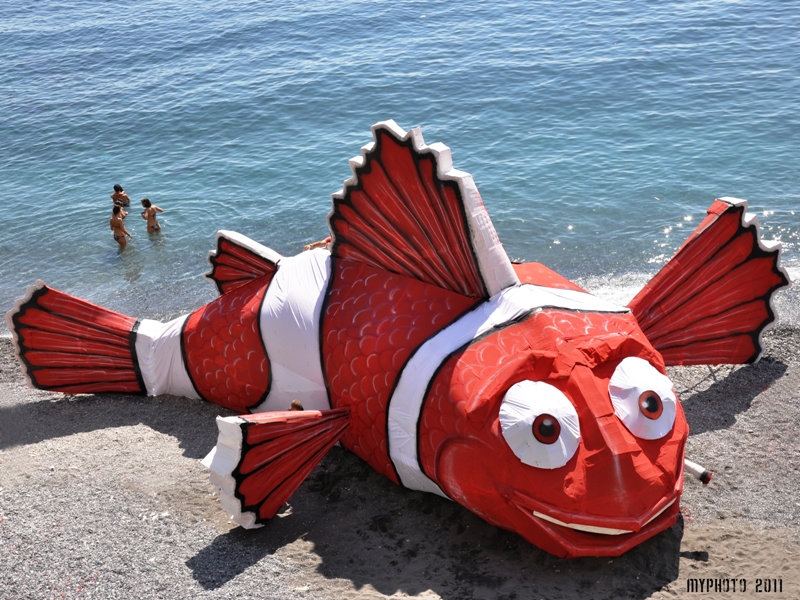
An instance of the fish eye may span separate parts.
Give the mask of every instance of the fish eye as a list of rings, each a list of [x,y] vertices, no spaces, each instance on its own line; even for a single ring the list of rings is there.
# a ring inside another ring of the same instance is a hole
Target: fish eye
[[[646,391],[641,394],[639,398],[639,405],[641,413],[648,419],[655,420],[663,414],[663,403],[659,395],[652,391]]]
[[[635,357],[628,357],[621,361],[615,370],[609,382],[609,394],[616,414],[630,432],[638,438],[651,440],[662,438],[672,429],[675,418],[677,401],[671,381],[657,370],[648,361]]]
[[[560,425],[557,419],[551,415],[545,413],[538,416],[534,421],[532,428],[533,433],[535,438],[540,442],[547,445],[555,443],[558,439],[561,429]]]
[[[517,457],[525,464],[539,468],[554,469],[564,466],[574,455],[577,450],[580,439],[579,421],[575,408],[567,397],[559,390],[550,384],[526,380],[511,386],[504,397],[500,407],[499,418],[503,436],[507,444]]]

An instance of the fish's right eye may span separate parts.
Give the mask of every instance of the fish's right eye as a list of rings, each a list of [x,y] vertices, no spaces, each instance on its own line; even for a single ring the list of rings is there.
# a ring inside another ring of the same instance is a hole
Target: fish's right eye
[[[553,386],[545,383],[526,380],[513,385],[506,394],[501,404],[499,416],[504,439],[516,456],[525,464],[539,468],[552,469],[564,466],[574,455],[579,445],[580,435],[578,416],[574,406],[562,392]]]

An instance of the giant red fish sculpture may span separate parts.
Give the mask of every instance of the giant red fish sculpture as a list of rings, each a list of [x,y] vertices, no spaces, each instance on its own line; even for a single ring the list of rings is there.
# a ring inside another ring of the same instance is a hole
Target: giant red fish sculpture
[[[752,362],[762,354],[761,333],[776,319],[770,300],[789,280],[779,263],[780,245],[761,241],[755,219],[746,215],[746,202],[727,197],[714,201],[702,223],[672,259],[627,307],[597,298],[539,263],[514,264],[507,258],[471,176],[453,168],[449,149],[441,144],[426,145],[418,128],[406,132],[390,121],[373,126],[374,139],[351,164],[353,175],[333,198],[329,246],[286,258],[239,234],[221,231],[209,260],[220,297],[188,315],[166,323],[130,318],[36,283],[6,316],[26,377],[33,387],[67,393],[113,392],[181,395],[215,402],[243,415],[218,419],[219,443],[205,461],[222,493],[222,505],[245,527],[259,526],[274,515],[332,445],[338,441],[398,485],[439,494],[558,556],[618,555],[675,523],[679,511],[688,425],[664,366]],[[300,399],[306,411],[287,411],[293,399]]]

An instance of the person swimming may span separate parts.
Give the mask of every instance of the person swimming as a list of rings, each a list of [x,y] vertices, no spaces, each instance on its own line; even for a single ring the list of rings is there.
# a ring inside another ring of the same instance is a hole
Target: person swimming
[[[112,230],[114,239],[119,245],[121,249],[125,248],[127,243],[126,236],[132,240],[132,235],[126,230],[121,214],[123,211],[121,205],[115,205],[112,212],[112,216],[110,220],[110,229]]]
[[[160,231],[161,227],[156,218],[157,212],[165,212],[160,207],[153,205],[148,198],[141,199],[141,204],[145,209],[141,214],[143,219],[147,220],[147,229],[149,233]]]
[[[120,184],[114,184],[114,193],[110,196],[113,201],[115,205],[125,206],[129,206],[131,201],[129,197],[125,192]]]

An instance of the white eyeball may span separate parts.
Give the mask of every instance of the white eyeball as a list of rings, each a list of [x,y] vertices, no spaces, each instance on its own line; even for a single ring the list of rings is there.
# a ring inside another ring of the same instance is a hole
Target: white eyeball
[[[577,412],[567,397],[555,387],[545,383],[526,380],[512,386],[505,395],[500,408],[499,417],[504,439],[514,453],[523,463],[539,468],[552,469],[564,466],[574,455],[578,447],[580,439],[580,430]]]
[[[673,386],[669,378],[659,372],[648,361],[635,357],[627,357],[617,367],[609,382],[609,393],[616,414],[632,434],[639,438],[651,440],[663,437],[672,429],[675,420],[677,400],[673,390]]]

